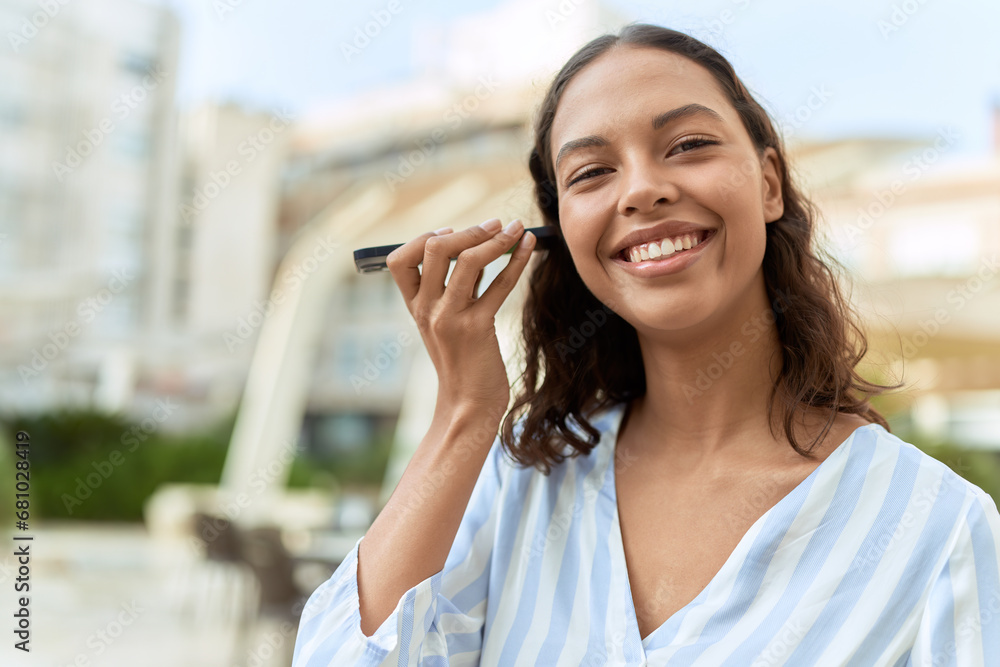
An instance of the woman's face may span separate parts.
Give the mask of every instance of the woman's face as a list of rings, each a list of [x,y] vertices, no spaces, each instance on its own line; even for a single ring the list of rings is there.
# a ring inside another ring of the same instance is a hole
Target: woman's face
[[[584,68],[568,84],[557,107],[550,138],[562,232],[579,274],[595,296],[643,333],[712,329],[766,303],[761,267],[765,248],[765,224],[780,218],[783,210],[775,149],[758,155],[739,117],[709,72],[686,58],[659,49],[624,47],[606,52]]]

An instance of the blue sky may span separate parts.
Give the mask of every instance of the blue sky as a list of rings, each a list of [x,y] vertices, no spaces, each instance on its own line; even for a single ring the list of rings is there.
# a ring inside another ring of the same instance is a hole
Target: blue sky
[[[857,135],[928,136],[945,125],[955,127],[961,136],[955,154],[985,155],[992,146],[991,104],[1000,103],[1000,6],[995,0],[844,0],[836,2],[807,2],[788,0],[715,0],[704,2],[608,0],[604,3],[631,20],[652,22],[693,33],[729,56],[741,77],[778,118],[791,117],[815,89],[827,90],[831,98],[810,117],[800,136],[820,139]],[[340,47],[351,39],[355,29],[372,19],[371,13],[386,9],[391,0],[353,0],[336,4],[319,0],[172,0],[184,24],[179,88],[183,106],[206,99],[236,101],[263,109],[284,106],[300,114],[355,93],[412,77],[411,43],[414,27],[496,7],[502,0],[396,0],[400,11],[362,53],[348,64]],[[560,0],[539,0],[539,11],[560,6]],[[511,49],[517,48],[518,34],[510,34]],[[561,0],[566,6],[593,0]]]

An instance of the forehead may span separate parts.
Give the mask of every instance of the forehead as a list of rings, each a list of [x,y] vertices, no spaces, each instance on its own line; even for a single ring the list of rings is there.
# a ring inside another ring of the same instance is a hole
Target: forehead
[[[649,125],[653,116],[690,103],[699,103],[716,111],[729,123],[738,122],[737,115],[715,79],[704,67],[685,57],[656,48],[626,46],[612,49],[585,66],[567,85],[557,107],[550,138],[550,149],[554,155],[560,145],[567,140],[594,134],[607,134],[609,130],[625,122],[640,121]]]

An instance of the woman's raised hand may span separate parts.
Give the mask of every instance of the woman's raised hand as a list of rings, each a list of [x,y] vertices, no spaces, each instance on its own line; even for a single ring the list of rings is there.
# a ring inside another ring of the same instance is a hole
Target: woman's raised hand
[[[509,401],[510,388],[498,343],[494,320],[496,313],[515,285],[530,257],[535,241],[533,234],[523,234],[523,224],[516,219],[503,229],[500,220],[494,219],[455,233],[446,228],[423,234],[388,254],[386,263],[413,317],[438,374],[438,408],[449,410],[464,407],[504,412]],[[475,296],[485,266],[508,251],[516,242],[517,246],[509,262],[480,297]],[[458,257],[449,281],[445,283],[452,257]]]
[[[495,438],[495,433],[509,402],[510,390],[496,335],[494,317],[528,262],[535,240],[533,234],[523,234],[523,225],[515,220],[502,231],[500,220],[490,220],[481,225],[453,233],[449,228],[423,234],[391,252],[385,261],[401,292],[435,366],[439,381],[437,404],[430,428],[413,454],[391,496],[358,546],[358,598],[362,633],[370,638],[389,617],[407,590],[443,569],[474,489]],[[517,244],[507,265],[480,297],[475,296],[484,267]],[[445,283],[452,257],[458,258],[449,280]]]

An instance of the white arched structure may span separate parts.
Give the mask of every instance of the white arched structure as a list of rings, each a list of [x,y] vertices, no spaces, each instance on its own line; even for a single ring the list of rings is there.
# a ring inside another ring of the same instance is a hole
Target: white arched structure
[[[353,248],[387,244],[392,239],[406,240],[428,230],[450,225],[457,229],[494,217],[508,220],[532,210],[525,195],[531,190],[522,182],[499,188],[482,175],[470,174],[455,177],[412,204],[400,205],[401,195],[393,196],[381,185],[352,190],[330,205],[309,224],[280,263],[271,293],[273,309],[261,326],[220,483],[220,500],[241,506],[234,520],[245,525],[281,519],[270,515],[285,485],[307,402],[307,393],[329,295],[354,271]],[[419,344],[404,401],[382,499],[386,500],[430,422],[436,391],[436,379],[423,346]],[[505,331],[510,330],[497,318],[506,359],[514,352]],[[483,282],[483,289],[506,262],[508,255],[489,267]],[[507,303],[500,313],[517,310],[512,303]],[[510,302],[521,298],[513,294]]]

